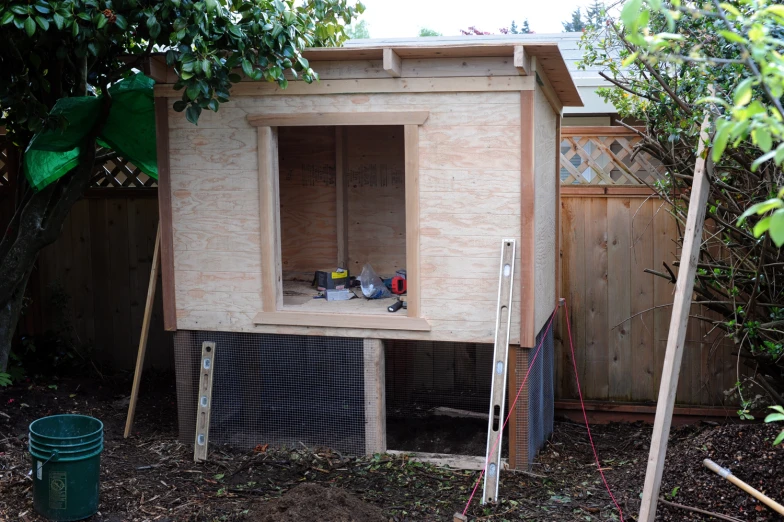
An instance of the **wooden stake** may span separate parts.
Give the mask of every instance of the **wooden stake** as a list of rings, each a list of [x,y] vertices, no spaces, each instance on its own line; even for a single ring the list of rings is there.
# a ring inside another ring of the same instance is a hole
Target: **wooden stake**
[[[709,188],[709,182],[706,176],[706,159],[711,151],[705,144],[709,142],[708,129],[710,121],[707,113],[702,124],[685,231],[679,273],[676,286],[656,413],[643,493],[639,517],[639,522],[653,522],[655,517],[673,412],[686,333],[701,242]]]
[[[128,438],[132,429],[134,418],[136,405],[145,356],[151,317],[157,283],[158,274],[160,263],[161,226],[159,221],[157,230],[147,295],[141,331],[131,395],[128,410],[124,434],[124,438]]]
[[[729,470],[720,466],[711,460],[709,459],[705,459],[702,464],[708,469],[714,472],[727,480],[769,507],[780,514],[784,516],[784,506],[778,503],[733,475]]]

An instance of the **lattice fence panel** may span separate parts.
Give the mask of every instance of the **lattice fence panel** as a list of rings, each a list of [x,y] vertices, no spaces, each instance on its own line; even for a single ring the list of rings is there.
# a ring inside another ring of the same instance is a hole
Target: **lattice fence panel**
[[[561,164],[560,175],[562,184],[569,185],[637,185],[652,184],[663,177],[666,170],[660,162],[645,152],[638,152],[635,156],[633,148],[642,138],[631,135],[587,135],[583,136],[573,135],[564,135],[561,144]]]
[[[0,193],[11,188],[11,168],[8,148],[2,136],[0,136]]]
[[[118,156],[116,156],[107,160],[102,166],[98,167],[90,183],[90,188],[152,188],[157,187],[157,180],[148,176],[132,163]]]

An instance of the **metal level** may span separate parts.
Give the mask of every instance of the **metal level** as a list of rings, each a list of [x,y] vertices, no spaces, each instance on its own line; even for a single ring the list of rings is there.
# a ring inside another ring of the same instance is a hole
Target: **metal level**
[[[203,461],[207,459],[209,427],[210,423],[212,383],[215,351],[216,344],[214,342],[206,341],[202,345],[202,355],[199,368],[200,372],[200,378],[198,394],[198,403],[194,449],[194,461]]]
[[[488,431],[486,457],[486,467],[482,503],[493,502],[497,500],[499,480],[501,465],[501,446],[504,416],[504,406],[506,398],[506,390],[508,354],[510,335],[515,255],[516,243],[515,239],[504,239],[502,243],[500,268],[499,273],[499,285],[494,343],[494,351],[490,408],[488,419]]]

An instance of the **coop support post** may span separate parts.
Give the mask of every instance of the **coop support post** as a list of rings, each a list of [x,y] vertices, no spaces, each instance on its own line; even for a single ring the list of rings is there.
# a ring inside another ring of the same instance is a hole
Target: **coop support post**
[[[128,438],[131,432],[133,426],[135,411],[146,352],[149,329],[157,283],[158,273],[160,262],[161,230],[161,226],[159,222],[156,234],[153,256],[147,295],[142,324],[136,364],[124,433],[124,438]]]
[[[676,394],[694,283],[702,237],[709,187],[706,171],[710,150],[706,145],[709,141],[708,128],[710,121],[707,113],[702,125],[685,230],[679,272],[676,285],[655,419],[639,516],[639,522],[653,522],[655,517]]]
[[[367,456],[377,453],[382,453],[386,451],[386,419],[385,386],[385,358],[383,341],[379,339],[364,339],[363,344],[365,415],[365,448]]]

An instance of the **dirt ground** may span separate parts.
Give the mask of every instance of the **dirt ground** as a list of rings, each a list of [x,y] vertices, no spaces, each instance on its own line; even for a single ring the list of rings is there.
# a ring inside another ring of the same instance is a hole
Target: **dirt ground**
[[[260,444],[254,452],[240,452],[224,447],[212,448],[209,462],[196,464],[192,461],[192,448],[177,442],[175,395],[172,376],[160,376],[144,382],[133,437],[122,439],[130,383],[123,381],[62,380],[42,383],[29,383],[0,390],[0,520],[41,521],[33,511],[29,457],[26,451],[28,423],[41,416],[68,412],[92,415],[104,421],[106,441],[102,458],[101,509],[90,521],[225,521],[282,522],[308,520],[339,521],[451,521],[454,512],[463,510],[478,473],[437,468],[387,456],[356,459],[327,450],[273,449]],[[745,521],[772,521],[780,518],[722,479],[702,468],[701,461],[707,456],[780,501],[784,500],[784,447],[771,447],[777,427],[745,423],[717,426],[705,424],[673,430],[661,494],[671,502],[704,509]],[[557,421],[554,434],[530,472],[502,474],[501,504],[481,507],[475,499],[469,510],[471,520],[595,521],[620,519],[596,471],[584,425]],[[591,427],[605,473],[628,521],[637,515],[651,428],[641,424],[613,424]],[[659,521],[707,520],[711,518],[661,505]]]

